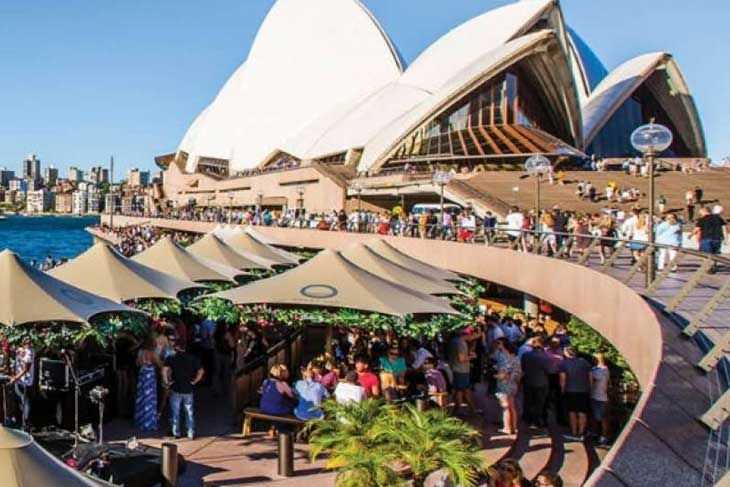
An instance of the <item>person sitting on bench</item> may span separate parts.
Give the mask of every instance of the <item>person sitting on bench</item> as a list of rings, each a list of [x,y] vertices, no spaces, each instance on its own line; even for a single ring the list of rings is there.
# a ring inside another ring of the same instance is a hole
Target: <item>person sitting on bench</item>
[[[309,366],[301,368],[302,379],[296,382],[295,387],[295,391],[298,398],[298,403],[294,411],[295,416],[299,419],[303,421],[314,419],[321,419],[324,415],[320,405],[329,395],[324,386],[314,380],[314,374],[311,363]]]
[[[289,376],[288,368],[282,364],[276,364],[270,370],[270,377],[263,382],[260,404],[260,408],[263,413],[275,416],[292,416],[296,402],[294,393],[288,383],[286,382]],[[269,432],[269,437],[274,438],[274,427],[280,432],[290,432],[291,428],[289,424],[279,424],[273,425]]]

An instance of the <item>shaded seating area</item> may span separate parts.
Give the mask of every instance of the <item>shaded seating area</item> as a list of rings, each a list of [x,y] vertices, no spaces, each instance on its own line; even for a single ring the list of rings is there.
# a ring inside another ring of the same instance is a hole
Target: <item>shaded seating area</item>
[[[193,244],[189,246],[187,250],[195,256],[211,260],[223,265],[246,271],[267,271],[272,269],[275,263],[268,259],[246,252],[235,250],[213,233],[209,233]]]
[[[195,256],[175,242],[168,236],[164,236],[151,247],[136,255],[131,259],[158,271],[167,273],[183,280],[198,282],[224,282],[234,284],[238,283],[236,279],[247,275],[246,273],[237,269],[203,257]]]
[[[199,289],[205,289],[205,286],[189,280],[184,280],[146,266],[123,256],[107,244],[98,243],[71,261],[48,272],[50,275],[67,283],[117,302],[124,302],[136,299],[148,298],[177,299],[182,292]]]
[[[220,236],[224,242],[240,253],[251,254],[273,262],[278,266],[289,267],[298,265],[302,259],[298,255],[279,249],[255,237],[252,230],[249,229],[245,230],[238,227],[229,231],[220,230],[212,232]]]

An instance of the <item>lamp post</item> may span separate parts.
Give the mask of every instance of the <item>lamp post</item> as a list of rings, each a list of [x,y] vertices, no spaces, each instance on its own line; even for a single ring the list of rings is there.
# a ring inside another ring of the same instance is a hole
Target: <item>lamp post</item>
[[[234,193],[230,190],[227,194],[227,196],[229,200],[229,209],[228,220],[228,224],[232,224],[232,213],[233,205]]]
[[[524,166],[526,171],[530,176],[534,176],[536,184],[535,207],[535,217],[534,252],[539,254],[539,232],[539,223],[540,217],[541,178],[551,170],[551,165],[550,161],[547,157],[538,154],[527,159]]]
[[[662,125],[654,123],[653,118],[650,123],[639,127],[631,134],[631,145],[644,156],[649,175],[648,208],[649,213],[647,226],[648,236],[648,243],[646,273],[646,286],[649,287],[654,280],[655,276],[654,247],[655,240],[654,229],[655,203],[655,157],[670,147],[673,141],[673,134],[668,128]]]
[[[304,203],[303,196],[306,188],[302,185],[298,185],[296,189],[298,194],[297,209],[297,215],[301,222],[303,222],[304,216]]]
[[[109,183],[109,190],[111,205],[109,212],[110,215],[109,220],[109,225],[113,230],[114,225],[113,221],[114,217],[115,202],[114,195],[114,158],[112,155],[110,158],[110,165],[109,172],[110,176]]]
[[[363,216],[362,215],[362,196],[363,188],[362,184],[358,181],[357,181],[352,184],[351,188],[357,193],[358,204],[357,215],[357,226],[356,231],[361,232],[363,228],[362,225]]]
[[[436,170],[433,174],[432,178],[433,184],[440,186],[440,215],[439,222],[443,231],[444,217],[444,190],[445,186],[449,184],[453,178],[453,174],[447,171],[441,170]]]

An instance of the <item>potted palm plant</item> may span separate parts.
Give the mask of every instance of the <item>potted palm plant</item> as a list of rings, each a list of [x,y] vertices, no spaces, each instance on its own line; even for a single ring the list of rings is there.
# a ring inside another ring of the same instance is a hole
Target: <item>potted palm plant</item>
[[[337,487],[369,487],[394,486],[406,484],[406,476],[411,477],[411,485],[421,487],[430,473],[443,469],[454,484],[465,487],[474,485],[483,465],[478,446],[478,433],[467,424],[438,410],[420,411],[409,405],[401,407],[385,405],[380,401],[368,400],[360,403],[344,405],[329,403],[325,405],[325,419],[315,421],[310,427],[310,441],[312,458],[316,459],[324,453],[330,454],[325,467],[338,471]]]

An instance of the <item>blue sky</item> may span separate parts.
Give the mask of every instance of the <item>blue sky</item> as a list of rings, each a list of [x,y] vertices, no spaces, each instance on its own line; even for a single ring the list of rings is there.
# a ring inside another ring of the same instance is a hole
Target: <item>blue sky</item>
[[[153,156],[174,151],[189,124],[244,59],[259,25],[274,0],[147,0],[143,1],[45,0],[19,1],[0,1],[0,164],[17,170],[24,155],[34,151],[45,161],[63,169],[71,165],[90,166],[114,154],[122,171],[134,166],[153,169]],[[703,119],[711,157],[718,159],[730,154],[730,28],[730,3],[726,0],[703,0],[691,3],[662,0],[562,0],[567,21],[588,42],[610,70],[631,56],[662,49],[674,53],[695,95]],[[408,62],[450,28],[493,7],[510,2],[496,0],[365,0]]]

